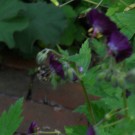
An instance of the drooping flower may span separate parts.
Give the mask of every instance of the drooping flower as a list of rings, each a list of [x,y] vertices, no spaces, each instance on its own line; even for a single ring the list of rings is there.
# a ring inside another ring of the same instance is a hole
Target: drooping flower
[[[107,43],[108,47],[109,53],[110,54],[115,58],[116,62],[119,62],[130,56],[132,53],[132,48],[126,36],[125,36],[121,33],[118,31],[114,31],[110,36],[108,39]]]
[[[29,127],[28,132],[28,134],[37,133],[38,133],[39,128],[36,122],[32,122]]]
[[[90,125],[87,132],[87,135],[96,135],[96,133],[93,126],[91,125]]]
[[[64,71],[62,65],[55,57],[55,55],[51,54],[50,53],[49,60],[49,64],[52,70],[54,70],[58,76],[60,76],[63,80],[65,78],[64,73]]]
[[[92,36],[95,37],[97,37],[98,34],[101,33],[108,37],[113,31],[118,30],[118,29],[115,23],[110,20],[109,17],[105,16],[101,11],[100,13],[97,9],[93,9],[87,13],[87,15],[89,26],[90,24],[93,28],[93,32]]]

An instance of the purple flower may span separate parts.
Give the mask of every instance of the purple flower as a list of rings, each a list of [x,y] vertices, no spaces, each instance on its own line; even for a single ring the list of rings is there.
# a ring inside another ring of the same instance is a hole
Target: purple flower
[[[128,40],[126,36],[125,36],[121,33],[118,31],[114,31],[110,36],[108,39],[108,44],[109,54],[110,54],[115,58],[116,62],[119,62],[130,56],[132,53],[132,47],[130,45]]]
[[[32,122],[29,127],[28,132],[28,134],[35,133],[37,133],[39,129],[39,128],[36,122]]]
[[[118,29],[115,23],[113,22],[106,16],[102,13],[100,12],[96,9],[92,9],[91,11],[87,13],[88,22],[93,28],[93,37],[95,37],[100,33],[101,33],[108,37],[113,31],[118,30]]]
[[[55,71],[57,75],[61,77],[63,80],[65,76],[64,75],[64,71],[61,63],[57,60],[56,59],[54,55],[52,54],[50,54],[49,61],[50,67],[53,68],[51,69]]]
[[[90,125],[87,132],[87,135],[96,135],[96,133],[92,125]]]

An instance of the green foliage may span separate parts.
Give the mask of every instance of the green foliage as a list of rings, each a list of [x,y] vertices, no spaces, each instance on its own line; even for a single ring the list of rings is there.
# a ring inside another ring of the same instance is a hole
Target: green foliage
[[[85,33],[86,33],[84,28],[78,23],[76,22],[78,21],[75,21],[77,17],[77,14],[75,10],[70,6],[66,6],[62,7],[62,8],[67,18],[68,24],[68,25],[63,34],[61,38],[60,43],[67,46],[71,46],[75,40],[81,42],[85,39],[84,38]]]
[[[129,113],[132,119],[135,119],[135,108],[133,107],[135,102],[135,95],[131,95],[128,99],[128,107]]]
[[[97,82],[97,76],[100,70],[98,66],[94,68],[92,68],[86,72],[88,73],[84,74],[86,75],[82,77],[82,80],[85,88],[89,94],[98,95],[100,96],[101,93],[102,92],[97,89],[96,88],[97,84],[96,86]]]
[[[65,127],[65,129],[66,135],[85,135],[87,132],[87,127],[85,126],[73,126],[69,127]]]
[[[13,34],[18,31],[22,31],[24,29],[28,26],[28,20],[24,17],[19,14],[20,10],[23,10],[24,8],[23,2],[22,4],[19,0],[12,0],[14,1],[6,0],[1,0],[0,3],[1,7],[0,5],[0,28],[1,32],[0,37],[0,41],[1,41],[5,42],[8,46],[9,48],[13,48],[15,47],[15,43],[14,39]]]
[[[92,101],[92,106],[95,117],[96,115],[95,119],[96,117],[96,122],[99,122],[104,116],[104,114],[108,112],[109,108],[106,106],[105,105],[102,101],[98,100],[96,101]],[[86,116],[88,121],[90,122],[91,120],[91,118],[87,109],[87,104],[83,104],[85,105],[81,105],[74,110],[74,112],[77,112],[81,114],[85,114],[85,116]]]
[[[135,127],[135,121],[130,119],[126,119],[122,120],[117,126],[114,126],[116,127],[111,130],[111,135],[134,135],[135,134],[135,130],[134,125]]]
[[[92,49],[93,47],[93,49],[99,56],[101,58],[105,57],[106,53],[106,48],[105,44],[104,44],[96,39],[93,39],[91,45],[90,43],[91,47]]]
[[[134,66],[135,68],[135,54],[132,54],[131,57],[130,57],[125,60],[126,66],[129,70],[133,68]]]
[[[8,111],[4,111],[0,117],[0,134],[3,135],[13,135],[14,133],[17,129],[22,121],[23,118],[21,117],[22,109],[23,100],[22,98],[20,99],[13,105],[11,105]]]
[[[1,0],[0,3],[0,26],[1,32],[0,37],[0,41],[4,42],[10,48],[17,48],[23,52],[28,54],[32,54],[37,51],[36,50],[33,45],[34,45],[35,41],[39,40],[41,41],[48,46],[48,45],[52,45],[50,46],[53,47],[59,42],[61,35],[66,27],[67,21],[63,12],[62,9],[57,7],[52,4],[48,4],[44,2],[40,2],[27,4],[24,3],[19,0],[11,0],[13,1],[7,0]]]
[[[120,27],[122,32],[130,39],[132,38],[132,37],[135,33],[135,24],[134,26],[135,19],[135,15],[134,17],[135,13],[135,10],[130,10],[128,11],[123,13],[123,12],[115,14],[114,16],[114,20],[118,25]],[[132,21],[131,19],[132,17]]]
[[[89,40],[86,40],[82,45],[82,46],[79,51],[79,54],[76,54],[72,56],[69,56],[68,60],[76,63],[78,66],[83,68],[84,74],[86,72],[89,66],[91,59],[91,51],[89,47]]]
[[[29,26],[24,31],[16,33],[15,38],[17,46],[24,52],[32,52],[33,48],[33,45],[36,40],[40,40],[44,42],[45,44],[54,46],[57,42],[58,43],[60,37],[63,31],[66,26],[66,21],[62,12],[62,10],[55,6],[51,4],[42,3],[38,2],[40,3],[26,4],[25,6],[26,8],[24,12],[23,11],[23,15],[29,18]]]
[[[19,0],[11,0],[13,1],[7,0],[1,0],[0,3],[1,7],[0,8],[0,21],[7,21],[5,20],[10,19],[16,16],[17,16],[18,12],[25,7],[23,5]]]

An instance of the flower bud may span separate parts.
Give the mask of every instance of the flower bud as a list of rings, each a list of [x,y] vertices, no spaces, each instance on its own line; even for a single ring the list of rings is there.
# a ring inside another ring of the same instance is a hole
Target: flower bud
[[[108,114],[105,115],[105,119],[108,120],[110,120],[112,116],[109,112]]]
[[[49,54],[50,49],[45,49],[41,51],[37,54],[37,55],[36,59],[38,64],[43,64],[47,58],[48,52]]]

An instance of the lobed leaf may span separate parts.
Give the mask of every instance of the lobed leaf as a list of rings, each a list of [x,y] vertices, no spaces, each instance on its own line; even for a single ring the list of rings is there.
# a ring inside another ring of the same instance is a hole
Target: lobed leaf
[[[23,118],[20,116],[22,112],[22,108],[23,100],[22,98],[20,99],[13,105],[11,105],[8,111],[4,111],[1,116],[0,119],[0,134],[3,135],[13,135],[14,133],[17,129],[22,121]]]

